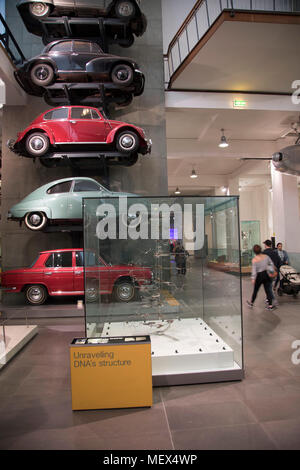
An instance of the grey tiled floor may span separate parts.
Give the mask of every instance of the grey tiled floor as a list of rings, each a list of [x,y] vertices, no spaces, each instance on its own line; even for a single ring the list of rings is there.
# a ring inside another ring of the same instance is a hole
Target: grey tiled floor
[[[39,333],[0,373],[0,449],[238,449],[300,449],[300,366],[293,365],[291,361],[292,350],[291,343],[296,339],[300,339],[300,300],[286,297],[279,299],[280,305],[278,310],[270,312],[264,310],[264,297],[261,291],[254,310],[244,309],[244,319],[246,378],[241,382],[170,387],[154,389],[154,406],[149,409],[116,410],[72,412],[68,362],[68,345],[71,339],[83,334],[83,319],[78,317],[59,319],[38,319]],[[244,305],[251,289],[250,280],[244,280]]]

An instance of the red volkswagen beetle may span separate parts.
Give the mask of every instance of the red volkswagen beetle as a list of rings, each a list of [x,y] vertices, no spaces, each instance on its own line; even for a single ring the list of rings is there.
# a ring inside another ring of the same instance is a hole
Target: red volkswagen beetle
[[[123,155],[144,154],[150,153],[152,142],[146,138],[145,133],[143,129],[134,125],[112,120],[106,119],[97,108],[78,106],[65,106],[52,109],[42,114],[37,118],[23,131],[19,133],[16,141],[10,140],[8,143],[9,148],[20,155],[32,157],[42,157],[52,152],[61,150],[65,151],[98,150],[104,150],[116,151]]]
[[[2,272],[2,287],[4,291],[16,293],[23,292],[27,301],[33,305],[40,305],[44,303],[48,296],[81,296],[85,294],[87,301],[95,301],[99,294],[111,294],[117,302],[128,302],[134,299],[138,289],[143,285],[152,284],[152,272],[150,268],[131,265],[111,265],[91,252],[85,253],[85,283],[84,279],[84,253],[82,249],[61,249],[42,252],[30,267]]]

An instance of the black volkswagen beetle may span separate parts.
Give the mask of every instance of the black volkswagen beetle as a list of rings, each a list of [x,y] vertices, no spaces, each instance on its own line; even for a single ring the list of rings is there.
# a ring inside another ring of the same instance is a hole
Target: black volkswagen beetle
[[[89,23],[90,37],[99,36],[99,28],[93,27],[92,20],[97,24],[97,18],[101,17],[104,18],[107,29],[106,33],[120,34],[120,30],[126,28],[126,41],[122,40],[119,44],[127,47],[131,45],[133,41],[133,34],[140,36],[145,32],[147,25],[147,21],[139,6],[141,0],[45,0],[41,1],[37,0],[20,0],[17,5],[20,14],[29,32],[44,37],[44,42],[47,43],[47,36],[59,38],[62,37],[75,37],[72,33],[72,25],[77,18],[90,19]],[[74,26],[76,30],[77,36],[86,33],[86,26],[85,22],[78,22]],[[65,23],[63,16],[71,18],[67,30],[63,27]],[[112,18],[112,22],[107,20]]]
[[[43,50],[42,54],[27,61],[15,72],[16,79],[21,86],[27,93],[37,96],[43,96],[45,92],[45,88],[58,83],[95,83],[102,84],[111,91],[138,96],[143,93],[145,80],[144,75],[139,69],[138,64],[129,58],[103,53],[99,45],[87,40],[59,40],[51,43]]]

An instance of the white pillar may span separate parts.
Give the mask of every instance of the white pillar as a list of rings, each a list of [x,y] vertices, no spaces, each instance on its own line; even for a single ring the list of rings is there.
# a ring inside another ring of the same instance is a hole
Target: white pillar
[[[300,253],[300,217],[299,200],[297,182],[297,177],[295,176],[283,174],[272,168],[273,205],[273,217],[274,235],[276,238],[276,242],[282,242],[286,250],[293,253]]]

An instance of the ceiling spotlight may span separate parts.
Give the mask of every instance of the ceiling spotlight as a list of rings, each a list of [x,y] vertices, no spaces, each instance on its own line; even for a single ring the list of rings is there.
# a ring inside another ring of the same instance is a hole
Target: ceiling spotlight
[[[177,195],[181,194],[181,192],[178,187],[177,187],[175,191],[176,196]]]
[[[219,144],[219,147],[222,148],[227,148],[229,145],[225,136],[224,131],[225,133],[224,129],[221,129],[222,135],[221,140]]]
[[[194,169],[193,169],[191,174],[190,177],[191,178],[195,179],[195,178],[199,177],[198,176]]]

